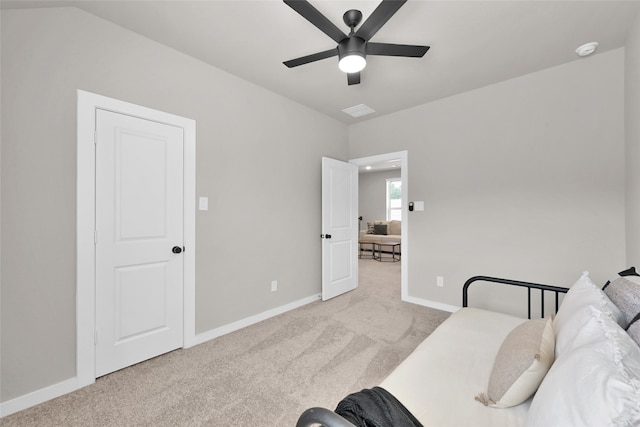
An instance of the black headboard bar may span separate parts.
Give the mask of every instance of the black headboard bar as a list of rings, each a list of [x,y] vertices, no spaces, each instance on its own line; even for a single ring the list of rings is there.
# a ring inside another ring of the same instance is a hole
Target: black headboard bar
[[[497,283],[513,286],[527,287],[528,318],[531,319],[531,289],[539,289],[541,292],[541,313],[544,317],[544,291],[550,291],[555,293],[555,312],[557,312],[559,307],[559,293],[565,293],[569,290],[567,288],[550,285],[506,279],[486,276],[474,276],[466,281],[463,287],[463,298],[462,307],[468,307],[468,289],[471,284],[479,281]]]

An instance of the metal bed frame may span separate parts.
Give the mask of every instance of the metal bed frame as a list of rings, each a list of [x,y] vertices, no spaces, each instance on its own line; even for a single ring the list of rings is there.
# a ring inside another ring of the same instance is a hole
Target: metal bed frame
[[[540,312],[542,317],[544,317],[545,309],[545,300],[544,296],[545,291],[555,292],[555,313],[557,313],[559,306],[559,294],[568,292],[568,288],[530,282],[518,281],[509,279],[505,279],[486,276],[474,276],[466,281],[463,287],[463,298],[462,307],[468,307],[468,289],[471,284],[479,281],[503,284],[514,286],[525,287],[527,288],[528,319],[531,319],[531,290],[536,289],[540,290],[540,300],[541,308]]]
[[[474,276],[467,280],[463,286],[462,307],[468,307],[468,289],[473,283],[480,282],[488,282],[528,288],[527,289],[528,313],[528,318],[531,319],[531,290],[534,289],[540,290],[541,316],[544,317],[545,309],[544,310],[545,294],[546,291],[555,292],[555,312],[557,312],[559,307],[559,294],[568,292],[568,288],[530,282],[519,281],[486,276]],[[315,407],[306,410],[299,418],[296,427],[310,427],[315,425],[319,425],[325,427],[355,427],[352,423],[334,412],[325,408]]]
[[[316,407],[305,410],[296,423],[296,427],[309,427],[318,424],[323,427],[356,427],[356,426],[341,416],[328,409],[319,407]]]

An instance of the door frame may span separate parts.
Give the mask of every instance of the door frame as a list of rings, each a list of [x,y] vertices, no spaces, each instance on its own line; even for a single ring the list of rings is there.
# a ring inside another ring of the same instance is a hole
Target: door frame
[[[399,159],[401,166],[401,171],[402,190],[401,203],[402,207],[401,212],[401,282],[401,300],[406,301],[409,299],[408,290],[408,264],[409,254],[408,247],[409,235],[408,230],[409,226],[408,203],[408,150],[388,153],[372,156],[353,159],[349,160],[350,163],[360,166],[376,163]]]
[[[184,190],[183,194],[184,232],[184,259],[183,282],[184,290],[183,349],[195,345],[195,261],[196,249],[195,245],[196,133],[196,121],[149,108],[84,91],[77,90],[77,229],[76,258],[77,266],[76,289],[76,375],[81,387],[95,382],[95,289],[96,273],[95,234],[95,176],[96,172],[95,149],[96,109],[102,109],[183,128],[184,134]]]

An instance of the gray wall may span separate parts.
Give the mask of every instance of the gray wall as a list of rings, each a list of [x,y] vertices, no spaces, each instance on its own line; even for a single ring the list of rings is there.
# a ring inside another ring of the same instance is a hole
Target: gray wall
[[[2,65],[2,171],[1,371],[0,400],[5,401],[75,376],[76,103],[77,88],[191,118],[197,120],[197,195],[210,196],[210,211],[197,213],[196,305],[196,329],[200,333],[318,293],[321,287],[320,218],[321,156],[347,159],[347,126],[252,84],[72,7],[2,11],[1,55]],[[278,292],[270,293],[270,280],[278,279]],[[255,247],[281,248],[256,254]]]
[[[386,220],[386,180],[389,178],[400,178],[400,169],[377,172],[365,172],[359,174],[359,215],[363,216],[361,227],[366,230],[366,222],[376,220]]]
[[[589,270],[596,281],[602,281],[625,266],[624,117],[624,52],[621,48],[382,117],[350,126],[349,157],[356,158],[408,149],[408,200],[425,200],[425,212],[410,212],[409,296],[460,306],[461,286],[468,277],[478,274],[571,285],[583,270]],[[512,296],[490,294],[492,303],[509,312],[523,312],[514,309]],[[435,284],[437,275],[444,276],[445,286],[439,289]]]
[[[640,14],[636,19],[633,30],[628,37],[625,49],[625,98],[626,158],[626,225],[627,265],[635,265],[640,269],[640,118]]]

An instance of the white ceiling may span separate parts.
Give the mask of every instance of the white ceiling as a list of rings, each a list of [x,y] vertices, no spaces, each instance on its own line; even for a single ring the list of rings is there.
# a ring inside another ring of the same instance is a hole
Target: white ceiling
[[[150,0],[135,1],[71,0],[2,0],[2,8],[75,6],[201,60],[258,85],[347,123],[358,122],[578,59],[575,50],[581,44],[596,40],[600,44],[596,54],[623,46],[629,29],[640,9],[640,0],[626,1],[541,1],[505,1],[409,0],[371,40],[375,42],[430,45],[430,49],[422,59],[370,56],[360,85],[347,86],[346,75],[338,70],[336,57],[289,69],[282,65],[283,61],[333,48],[336,43],[280,0],[184,1]],[[365,21],[380,1],[311,0],[312,4],[347,33],[341,15],[348,9],[361,9]],[[374,114],[356,119],[340,111],[358,104],[365,104],[376,110]]]

